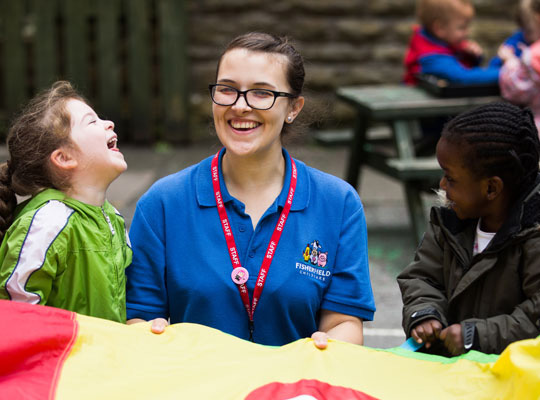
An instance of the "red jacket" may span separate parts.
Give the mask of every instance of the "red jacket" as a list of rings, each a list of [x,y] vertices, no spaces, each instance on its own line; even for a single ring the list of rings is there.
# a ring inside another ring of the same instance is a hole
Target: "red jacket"
[[[406,73],[404,78],[404,82],[413,85],[417,83],[416,75],[420,73],[424,73],[421,62],[422,58],[429,56],[449,56],[457,60],[462,67],[469,68],[473,67],[478,64],[478,59],[471,55],[462,51],[459,46],[455,47],[451,46],[429,34],[429,33],[419,25],[413,27],[413,33],[405,58],[405,65]],[[449,74],[458,74],[461,72],[449,70]]]

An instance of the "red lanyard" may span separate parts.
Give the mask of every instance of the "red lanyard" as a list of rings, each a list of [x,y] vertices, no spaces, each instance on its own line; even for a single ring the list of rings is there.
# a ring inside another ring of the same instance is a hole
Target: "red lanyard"
[[[242,301],[248,314],[250,331],[250,339],[253,340],[252,336],[254,327],[253,320],[254,313],[262,292],[271,263],[273,258],[284,227],[293,201],[297,180],[297,171],[295,163],[291,156],[291,178],[288,196],[279,219],[275,227],[259,272],[253,295],[252,305],[250,306],[248,290],[245,283],[237,285]],[[211,167],[213,186],[217,207],[233,269],[241,267],[237,249],[231,227],[222,198],[220,187],[218,165],[219,151],[213,158]]]

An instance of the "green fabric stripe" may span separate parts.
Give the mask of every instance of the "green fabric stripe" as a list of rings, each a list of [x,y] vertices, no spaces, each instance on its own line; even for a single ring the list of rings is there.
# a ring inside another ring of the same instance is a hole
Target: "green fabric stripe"
[[[378,350],[388,352],[401,356],[409,358],[441,363],[448,364],[454,363],[462,359],[482,363],[488,363],[495,362],[499,356],[498,354],[487,354],[472,350],[460,356],[448,358],[441,356],[428,354],[420,352],[414,352],[398,347],[386,349],[375,349]]]

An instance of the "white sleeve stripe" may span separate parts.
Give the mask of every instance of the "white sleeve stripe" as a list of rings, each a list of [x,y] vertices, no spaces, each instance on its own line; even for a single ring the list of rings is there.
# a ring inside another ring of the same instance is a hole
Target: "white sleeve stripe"
[[[26,285],[32,273],[38,270],[43,266],[48,250],[56,238],[62,231],[65,227],[74,211],[63,203],[55,200],[51,200],[34,214],[32,221],[22,245],[17,263],[11,275],[6,282],[6,288],[11,300],[35,304],[39,304],[41,297],[37,294],[26,291]]]
[[[127,228],[124,223],[125,230],[124,228],[126,241],[127,246],[131,249],[131,244],[129,236],[127,229]],[[115,214],[119,216],[123,219],[124,219],[123,215],[113,206],[113,208],[115,212]]]

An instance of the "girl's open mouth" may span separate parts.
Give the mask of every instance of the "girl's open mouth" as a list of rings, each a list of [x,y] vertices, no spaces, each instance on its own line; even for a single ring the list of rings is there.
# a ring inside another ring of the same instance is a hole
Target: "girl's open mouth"
[[[119,151],[118,146],[117,148],[117,143],[118,141],[116,137],[113,137],[107,142],[107,146],[109,150],[115,151]]]

